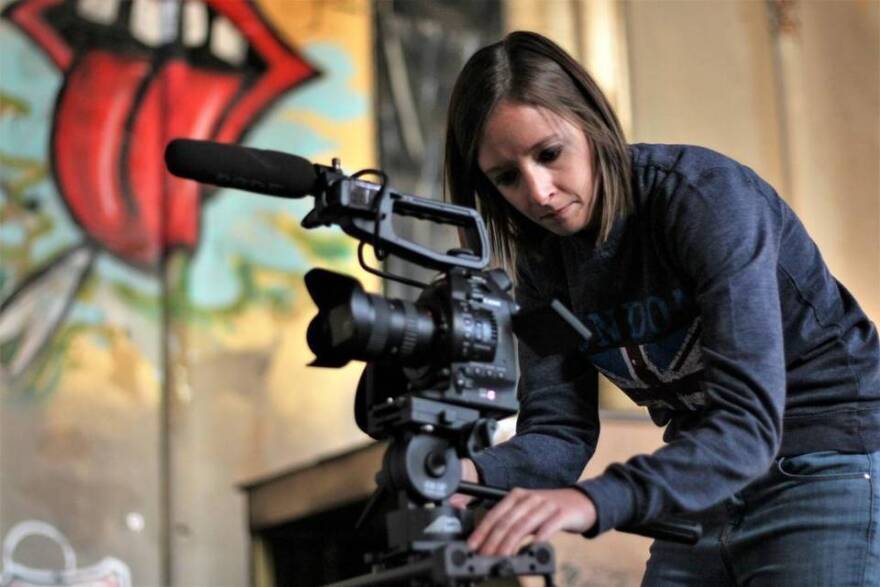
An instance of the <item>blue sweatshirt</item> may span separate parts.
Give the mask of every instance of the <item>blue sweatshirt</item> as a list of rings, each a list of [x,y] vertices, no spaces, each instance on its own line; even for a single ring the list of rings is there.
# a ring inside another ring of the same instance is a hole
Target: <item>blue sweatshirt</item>
[[[880,449],[880,348],[877,331],[847,290],[834,279],[798,218],[772,188],[747,167],[708,149],[688,146],[638,144],[631,147],[635,212],[616,223],[608,240],[596,248],[593,234],[582,233],[567,237],[548,235],[539,249],[518,257],[516,300],[525,309],[545,304],[554,297],[562,300],[595,335],[591,345],[540,358],[520,343],[519,413],[516,437],[480,453],[475,460],[482,482],[503,488],[574,486],[595,448],[599,432],[596,371],[601,372],[638,404],[647,408],[654,423],[665,428],[663,448],[608,467],[602,475],[575,485],[593,499],[599,521],[588,535],[648,521],[663,515],[702,510],[726,498],[766,471],[775,457],[818,451],[867,452]]]

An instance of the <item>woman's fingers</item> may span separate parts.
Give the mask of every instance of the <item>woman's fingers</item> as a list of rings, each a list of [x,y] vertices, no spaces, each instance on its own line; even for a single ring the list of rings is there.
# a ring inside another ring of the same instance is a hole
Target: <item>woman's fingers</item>
[[[527,537],[535,534],[548,520],[553,518],[559,511],[559,506],[550,500],[540,500],[534,507],[513,523],[495,548],[495,554],[506,556],[514,555],[520,548]]]
[[[527,537],[533,537],[535,541],[544,541],[559,530],[582,533],[594,524],[596,515],[594,505],[586,495],[575,489],[551,490],[532,490],[514,489],[486,515],[468,540],[469,547],[483,555],[513,555]]]
[[[526,496],[527,492],[521,489],[513,489],[487,513],[468,539],[468,546],[473,550],[478,550],[482,551],[487,550],[484,546],[486,541],[491,533],[496,532],[499,524],[504,528],[504,523],[510,513],[516,509],[521,499]]]
[[[505,550],[513,551],[521,542],[542,520],[538,518],[549,503],[548,498],[540,492],[520,489],[514,489],[485,516],[468,541],[471,548],[485,555],[498,555],[505,554]]]
[[[541,497],[533,493],[516,490],[521,493],[511,494],[509,506],[502,509],[501,514],[490,518],[487,514],[488,522],[484,519],[479,526],[487,526],[489,530],[482,542],[480,551],[489,554],[502,554],[511,542],[520,540],[528,533],[529,517],[531,513],[546,503]]]
[[[488,512],[477,527],[472,533],[468,540],[468,544],[472,550],[477,550],[482,548],[485,542],[491,533],[496,530],[496,526],[501,523],[503,528],[505,517],[515,509],[520,499],[526,495],[526,491],[519,489],[514,489],[498,503]]]

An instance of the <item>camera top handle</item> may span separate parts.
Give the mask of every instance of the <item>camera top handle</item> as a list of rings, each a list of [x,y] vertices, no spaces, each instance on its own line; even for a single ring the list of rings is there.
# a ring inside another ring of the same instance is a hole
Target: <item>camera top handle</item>
[[[314,165],[319,177],[314,209],[304,218],[302,225],[306,228],[334,224],[340,226],[345,233],[363,242],[369,243],[378,251],[385,251],[429,269],[446,271],[454,266],[480,271],[489,264],[489,251],[487,233],[481,217],[474,209],[398,192],[385,185],[384,173],[374,170],[365,170],[352,177],[343,175],[335,158],[333,167]],[[441,253],[399,236],[395,231],[392,220],[394,216],[405,216],[459,227],[469,242],[476,242],[479,246],[478,254],[468,250],[456,249],[446,253]],[[357,176],[372,172],[383,177],[382,184],[364,181]]]

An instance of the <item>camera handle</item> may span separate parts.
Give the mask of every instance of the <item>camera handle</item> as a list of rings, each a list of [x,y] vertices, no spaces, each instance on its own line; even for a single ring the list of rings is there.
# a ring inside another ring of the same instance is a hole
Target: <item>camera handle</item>
[[[376,248],[427,268],[446,271],[453,267],[460,267],[476,271],[484,269],[489,263],[489,247],[488,234],[479,212],[475,209],[399,192],[386,185],[384,177],[381,185],[359,179],[360,174],[372,173],[385,174],[377,170],[364,170],[351,177],[343,175],[336,159],[333,168],[316,165],[319,177],[314,209],[308,213],[301,224],[307,229],[336,224],[347,234]],[[469,248],[441,253],[398,235],[394,227],[393,217],[408,217],[458,227],[466,237]]]

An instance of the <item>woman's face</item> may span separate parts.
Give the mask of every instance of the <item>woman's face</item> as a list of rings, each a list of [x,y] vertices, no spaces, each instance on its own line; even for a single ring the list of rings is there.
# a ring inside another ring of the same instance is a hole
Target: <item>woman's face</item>
[[[581,128],[547,109],[504,100],[497,105],[487,121],[478,152],[478,166],[509,204],[532,221],[558,235],[571,235],[586,227],[592,217],[596,186],[591,145]]]

